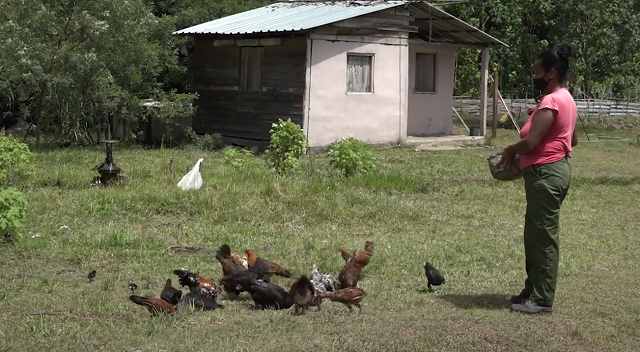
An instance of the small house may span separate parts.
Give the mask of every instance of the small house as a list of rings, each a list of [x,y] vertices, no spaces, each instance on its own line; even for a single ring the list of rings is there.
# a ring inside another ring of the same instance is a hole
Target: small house
[[[246,146],[266,146],[272,123],[289,118],[303,128],[311,147],[322,147],[341,137],[352,136],[372,144],[402,143],[412,136],[434,136],[450,134],[452,126],[452,108],[455,73],[456,50],[461,47],[482,50],[481,109],[481,135],[485,132],[489,48],[504,43],[427,2],[406,0],[402,1],[300,1],[280,2],[179,30],[174,34],[194,36],[193,54],[197,64],[195,89],[199,94],[197,112],[193,120],[193,128],[196,133],[219,133],[229,142]]]

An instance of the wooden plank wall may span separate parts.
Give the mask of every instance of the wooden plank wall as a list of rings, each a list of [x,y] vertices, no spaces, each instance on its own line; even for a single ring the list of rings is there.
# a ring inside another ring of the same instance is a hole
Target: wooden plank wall
[[[613,118],[640,117],[640,103],[627,101],[575,99],[579,114],[584,117],[589,116],[605,118]],[[453,107],[460,113],[472,116],[478,116],[480,108],[480,100],[461,97],[454,97]],[[511,112],[517,115],[524,115],[527,109],[536,106],[535,99],[512,99],[504,98],[505,102]],[[506,113],[504,105],[499,100],[498,105],[498,113],[500,116]]]
[[[302,126],[303,120],[303,105],[305,86],[306,58],[306,38],[302,37],[283,38],[279,44],[258,42],[258,39],[225,40],[215,41],[213,37],[200,36],[195,38],[194,55],[198,65],[195,89],[199,93],[198,108],[193,124],[194,130],[198,133],[218,133],[226,137],[251,140],[266,141],[270,139],[269,132],[272,123],[289,118]],[[239,91],[241,45],[256,46],[264,46],[264,53],[262,69],[262,91]]]
[[[412,24],[415,20],[406,9],[395,8],[361,16],[352,19],[341,21],[314,29],[310,35],[311,39],[381,44],[390,45],[407,45],[409,36],[409,33],[418,33],[418,28]]]

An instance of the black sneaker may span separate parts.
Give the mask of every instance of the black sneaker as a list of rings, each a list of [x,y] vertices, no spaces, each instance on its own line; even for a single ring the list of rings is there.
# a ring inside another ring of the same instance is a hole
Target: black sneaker
[[[520,304],[526,301],[530,296],[530,294],[526,293],[523,291],[517,295],[511,296],[510,300],[508,301],[512,304]]]
[[[552,307],[548,306],[540,305],[533,301],[528,299],[523,302],[519,304],[512,304],[511,308],[511,312],[513,312],[533,315],[536,314],[552,314]]]

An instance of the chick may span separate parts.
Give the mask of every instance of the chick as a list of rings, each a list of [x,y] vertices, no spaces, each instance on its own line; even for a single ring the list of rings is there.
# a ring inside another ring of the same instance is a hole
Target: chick
[[[313,284],[307,276],[303,275],[291,285],[289,293],[293,299],[294,305],[294,314],[304,314],[310,305],[314,304],[315,293],[315,289]]]

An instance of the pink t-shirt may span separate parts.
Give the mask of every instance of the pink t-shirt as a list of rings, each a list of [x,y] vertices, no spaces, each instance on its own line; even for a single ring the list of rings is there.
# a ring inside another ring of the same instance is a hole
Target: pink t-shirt
[[[528,135],[532,121],[535,116],[537,111],[545,108],[557,111],[557,116],[538,146],[528,153],[521,155],[520,164],[521,169],[536,164],[546,164],[558,161],[566,157],[570,157],[572,137],[575,128],[577,116],[577,108],[574,100],[572,96],[566,88],[561,88],[543,97],[531,114],[520,132],[521,140]]]

